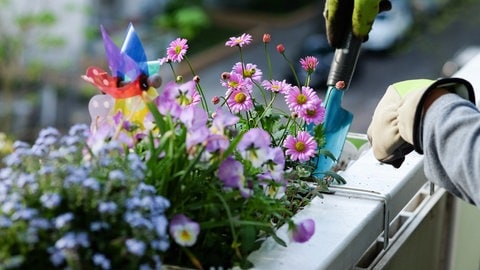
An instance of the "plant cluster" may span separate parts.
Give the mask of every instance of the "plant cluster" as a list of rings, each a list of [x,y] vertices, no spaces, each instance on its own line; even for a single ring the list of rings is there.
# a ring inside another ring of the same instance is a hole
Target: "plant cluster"
[[[314,233],[316,224],[310,219],[294,222],[292,217],[314,197],[326,190],[331,172],[314,173],[318,158],[330,158],[322,146],[326,143],[322,128],[324,113],[322,101],[308,83],[294,85],[265,76],[258,66],[244,61],[242,49],[251,43],[252,37],[248,34],[229,38],[225,46],[239,49],[241,60],[221,76],[220,82],[225,88],[225,95],[206,101],[199,77],[193,70],[191,81],[176,75],[173,63],[187,61],[188,42],[180,38],[171,42],[165,57],[159,60],[160,65],[171,67],[176,79],[156,89],[151,86],[140,95],[123,99],[102,95],[94,97],[92,101],[97,102],[105,98],[114,104],[113,109],[105,112],[93,111],[92,126],[76,125],[64,137],[54,128],[44,129],[32,146],[16,141],[13,153],[4,159],[4,167],[0,171],[0,268],[28,268],[33,267],[83,269],[159,269],[164,265],[176,265],[201,269],[211,267],[252,267],[247,256],[259,247],[267,237],[272,237],[281,245],[287,245],[287,241],[307,242]],[[318,63],[314,57],[305,57],[299,62],[311,75]],[[290,239],[280,239],[275,233],[280,226],[289,226]],[[274,106],[276,99],[284,99],[290,109],[286,112]],[[271,59],[268,51],[270,36],[266,33],[263,37],[267,59]],[[276,50],[284,56],[285,47],[278,45]]]

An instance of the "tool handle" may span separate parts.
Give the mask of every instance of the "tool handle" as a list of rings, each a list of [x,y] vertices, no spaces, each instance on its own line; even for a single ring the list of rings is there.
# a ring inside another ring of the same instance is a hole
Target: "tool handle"
[[[357,62],[359,55],[362,42],[361,40],[357,38],[350,32],[345,40],[344,44],[341,48],[337,48],[333,59],[327,81],[327,86],[334,86],[339,81],[344,81],[346,86],[342,89],[346,90],[350,84]]]

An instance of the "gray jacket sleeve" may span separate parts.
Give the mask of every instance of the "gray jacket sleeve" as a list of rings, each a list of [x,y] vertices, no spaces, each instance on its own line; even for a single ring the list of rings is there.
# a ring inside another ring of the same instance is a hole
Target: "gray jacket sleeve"
[[[443,187],[450,192],[459,197],[477,206],[480,206],[480,111],[471,103],[454,94],[448,94],[439,98],[431,105],[424,118],[423,125],[423,138],[425,170],[425,174],[429,180]]]

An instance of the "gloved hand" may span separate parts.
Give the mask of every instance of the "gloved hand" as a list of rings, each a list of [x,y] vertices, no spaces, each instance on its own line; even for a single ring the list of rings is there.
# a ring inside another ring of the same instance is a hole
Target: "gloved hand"
[[[352,31],[353,35],[364,42],[368,40],[368,35],[372,28],[375,19],[378,13],[390,10],[392,7],[390,0],[326,0],[323,14],[325,18],[327,39],[328,39],[330,45],[335,48],[341,48],[346,37],[349,32]]]
[[[447,90],[475,103],[473,88],[469,82],[463,79],[457,78],[445,78],[434,81],[432,80],[423,79],[402,81],[389,86],[376,108],[367,132],[368,138],[372,146],[374,155],[379,161],[390,164],[397,168],[401,166],[407,154],[414,150],[423,155],[422,140],[422,122],[424,114],[424,102],[426,98],[433,90],[438,88]]]

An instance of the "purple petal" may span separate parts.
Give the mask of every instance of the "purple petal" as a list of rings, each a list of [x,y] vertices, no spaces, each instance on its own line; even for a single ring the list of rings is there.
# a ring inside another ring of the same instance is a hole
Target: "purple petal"
[[[295,224],[293,229],[290,230],[291,235],[291,239],[295,242],[302,243],[307,242],[315,232],[315,222],[311,219],[306,219],[299,223],[300,224]]]

